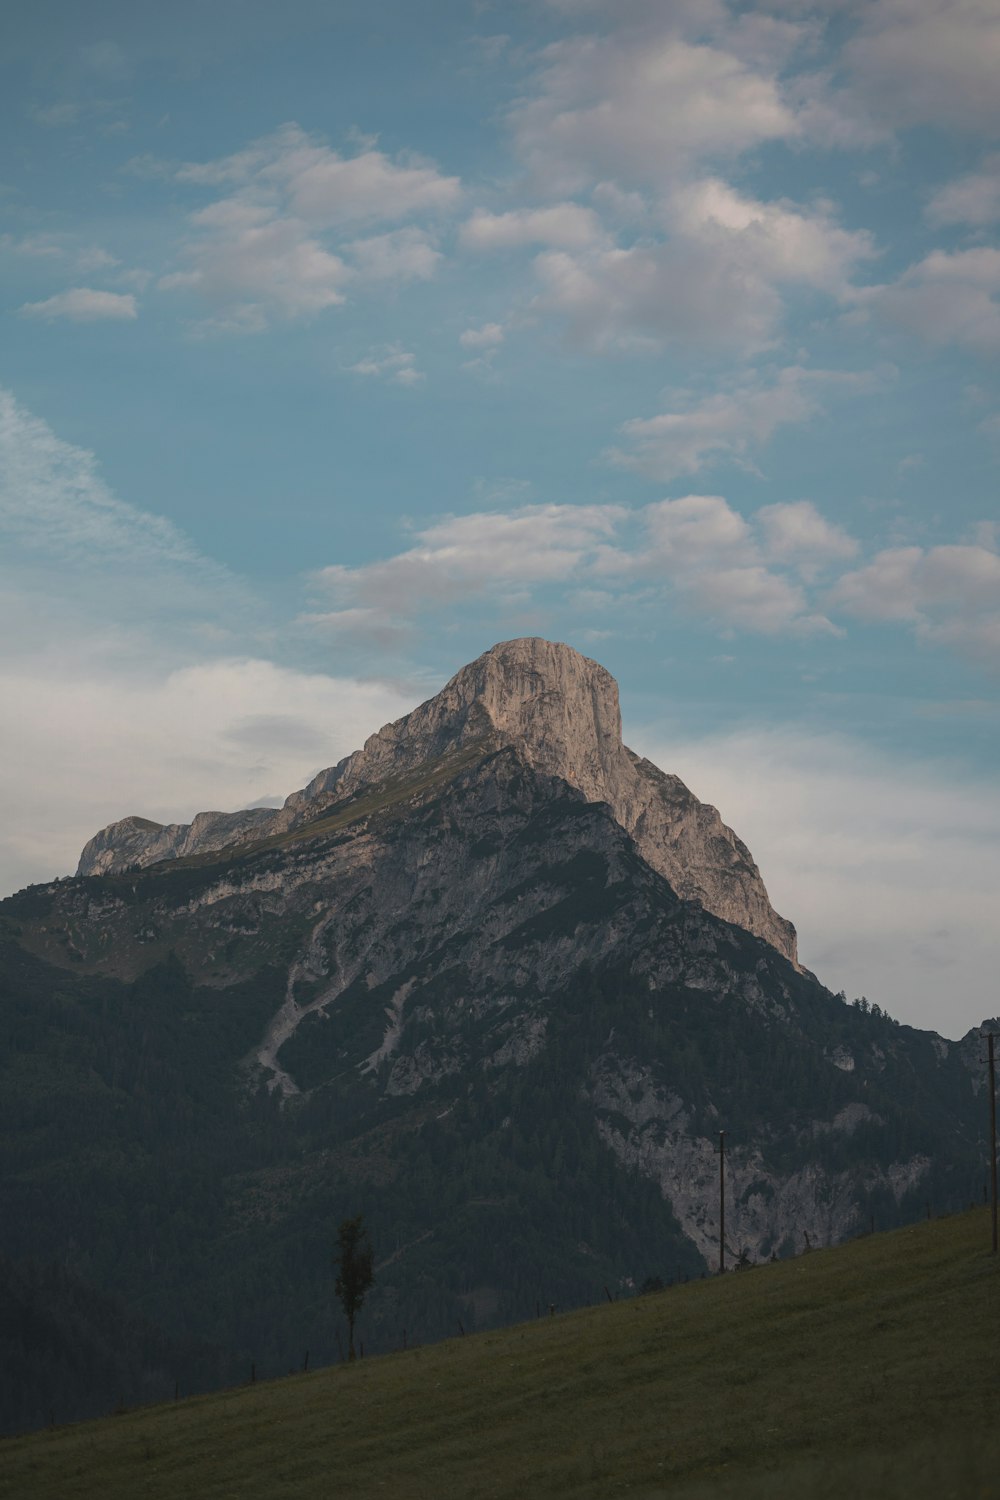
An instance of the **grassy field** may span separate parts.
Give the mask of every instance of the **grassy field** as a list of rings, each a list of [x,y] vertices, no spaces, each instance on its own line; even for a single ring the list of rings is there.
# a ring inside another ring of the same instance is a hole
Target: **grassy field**
[[[677,1500],[743,1500],[877,1497],[881,1500],[995,1500],[1000,1493],[1000,1264],[989,1252],[989,1217],[978,1210],[773,1265],[468,1338],[0,1443],[0,1494],[24,1500],[138,1500],[369,1497],[439,1500],[443,1497],[628,1496]]]

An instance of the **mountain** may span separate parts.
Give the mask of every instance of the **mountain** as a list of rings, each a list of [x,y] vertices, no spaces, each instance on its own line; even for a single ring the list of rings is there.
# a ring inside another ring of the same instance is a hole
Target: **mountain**
[[[363,1316],[369,1349],[524,1317],[543,1305],[572,1306],[661,1277],[697,1276],[718,1257],[718,1132],[726,1130],[727,1257],[781,1255],[922,1215],[966,1206],[982,1194],[985,1125],[978,1037],[953,1044],[833,995],[796,963],[794,929],[772,909],[749,850],[685,785],[623,747],[614,679],[569,647],[528,639],[501,644],[458,673],[440,693],[273,810],[208,815],[165,828],[134,817],[110,826],[87,845],[77,877],[26,890],[0,904],[0,1004],[6,1048],[0,1069],[0,1169],[9,1210],[0,1223],[0,1254],[63,1261],[147,1322],[222,1350],[223,1378],[244,1378],[251,1357],[272,1373],[335,1354],[330,1252],[338,1220],[363,1211],[375,1242],[377,1285]]]
[[[84,847],[77,875],[108,873],[289,832],[311,823],[320,812],[374,787],[407,779],[446,756],[480,756],[509,746],[530,769],[561,779],[590,802],[606,802],[650,866],[668,879],[676,893],[764,938],[794,962],[796,954],[795,928],[774,912],[748,848],[722,822],[715,809],[698,801],[677,777],[667,775],[623,745],[617,683],[603,667],[566,646],[530,637],[500,644],[457,673],[438,695],[370,738],[363,749],[317,775],[305,789],[290,796],[281,810],[253,809],[231,814],[200,812],[190,825],[160,825],[131,816],[101,831]]]

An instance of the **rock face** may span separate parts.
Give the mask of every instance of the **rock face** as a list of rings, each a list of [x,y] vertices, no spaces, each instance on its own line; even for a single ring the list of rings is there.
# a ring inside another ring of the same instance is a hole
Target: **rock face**
[[[77,874],[107,874],[137,866],[145,867],[166,859],[182,858],[191,854],[221,848],[261,836],[271,827],[274,815],[271,808],[241,810],[235,813],[205,812],[197,814],[191,824],[160,824],[135,816],[129,816],[106,827],[88,842],[81,854]]]
[[[589,802],[605,802],[650,866],[666,877],[678,895],[764,939],[796,963],[795,927],[771,908],[760,873],[747,848],[723,822],[715,808],[700,802],[677,777],[665,773],[623,745],[617,683],[603,667],[568,646],[532,637],[501,643],[458,672],[436,696],[369,738],[364,748],[319,775],[278,810],[199,814],[192,824],[161,826],[130,817],[101,831],[83,850],[77,875],[105,873],[246,842],[300,827],[330,807],[412,773],[452,752],[478,748],[483,754],[509,746],[530,768],[566,782]]]

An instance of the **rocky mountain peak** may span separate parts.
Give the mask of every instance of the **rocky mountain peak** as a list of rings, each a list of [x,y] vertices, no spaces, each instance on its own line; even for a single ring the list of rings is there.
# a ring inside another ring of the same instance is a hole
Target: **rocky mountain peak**
[[[369,738],[362,749],[317,776],[276,811],[256,809],[243,813],[200,815],[189,825],[150,826],[144,837],[141,820],[128,819],[97,834],[82,853],[78,874],[105,873],[135,863],[146,864],[284,832],[312,820],[324,808],[411,772],[453,750],[481,746],[484,753],[510,746],[531,769],[566,782],[589,802],[606,803],[649,865],[668,880],[678,895],[763,938],[795,963],[795,928],[773,910],[751,852],[723,822],[715,808],[699,801],[680,780],[635,755],[623,744],[617,684],[605,668],[566,645],[530,636],[500,643],[461,669],[435,696]]]
[[[354,795],[361,787],[406,772],[453,749],[479,742],[514,746],[529,766],[568,781],[590,800],[608,800],[608,781],[623,753],[617,682],[602,666],[567,645],[538,638],[522,638],[500,643],[461,669],[440,692],[405,717],[370,736],[363,749],[320,776],[287,804],[298,808],[334,790],[338,796]]]

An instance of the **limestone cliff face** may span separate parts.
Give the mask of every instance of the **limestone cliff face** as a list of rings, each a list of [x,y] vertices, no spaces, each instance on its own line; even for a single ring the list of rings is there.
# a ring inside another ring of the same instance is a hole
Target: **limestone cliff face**
[[[114,873],[137,865],[143,868],[166,859],[181,858],[194,853],[221,848],[263,836],[273,822],[274,813],[271,808],[241,810],[235,813],[205,812],[197,814],[191,824],[160,824],[134,816],[127,817],[104,828],[88,842],[81,854],[77,875]]]
[[[278,810],[200,814],[191,825],[156,825],[131,817],[100,832],[84,849],[77,874],[105,873],[255,840],[302,826],[322,812],[373,787],[409,775],[451,751],[481,747],[484,754],[509,746],[533,770],[561,779],[591,802],[606,802],[647,863],[669,881],[678,895],[766,940],[792,962],[796,961],[795,927],[772,909],[761,876],[750,854],[714,808],[699,801],[681,781],[633,754],[622,742],[617,683],[603,667],[567,646],[534,637],[501,643],[458,672],[436,696],[369,738],[364,748],[319,775]]]

